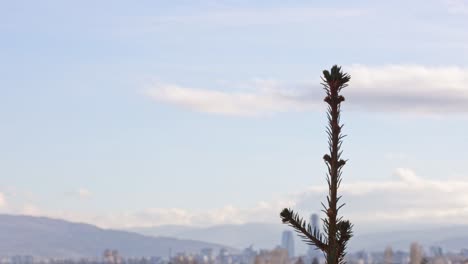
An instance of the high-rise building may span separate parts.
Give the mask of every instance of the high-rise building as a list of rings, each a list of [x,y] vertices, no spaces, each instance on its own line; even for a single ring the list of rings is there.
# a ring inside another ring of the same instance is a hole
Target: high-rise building
[[[320,231],[320,225],[319,221],[320,219],[318,214],[312,214],[310,220],[311,225],[313,229],[318,229],[316,230]]]
[[[284,231],[282,234],[282,236],[281,247],[287,250],[288,254],[289,259],[290,258],[294,257],[294,245],[293,232],[291,231]]]
[[[255,258],[257,256],[257,252],[253,249],[253,245],[248,246],[250,247],[244,249],[242,253],[241,259],[240,263],[247,264],[254,264]]]
[[[436,257],[442,256],[444,255],[443,253],[443,249],[439,246],[431,246],[430,249],[431,256]]]
[[[320,232],[320,220],[319,215],[314,213],[314,214],[311,215],[310,219],[310,223],[312,230],[317,230],[315,231]],[[315,246],[310,246],[308,250],[307,254],[310,260],[311,260],[316,257],[321,257],[322,255],[322,253],[318,250],[317,250]]]
[[[410,247],[410,264],[416,264],[421,263],[422,259],[423,259],[423,250],[422,248],[417,242],[413,242]]]
[[[257,256],[255,258],[254,264],[285,264],[289,263],[288,254],[287,250],[282,248],[277,248],[271,251],[265,250],[261,250]]]
[[[372,257],[372,254],[364,250],[363,250],[356,252],[355,255],[357,259],[358,263],[366,264],[375,263]],[[407,263],[405,262],[400,262],[403,263]]]
[[[394,263],[393,258],[393,251],[391,247],[392,246],[387,246],[384,252],[384,264],[390,264]]]
[[[226,248],[221,248],[219,252],[219,257],[218,255],[219,263],[222,264],[232,264],[232,258],[229,252]]]

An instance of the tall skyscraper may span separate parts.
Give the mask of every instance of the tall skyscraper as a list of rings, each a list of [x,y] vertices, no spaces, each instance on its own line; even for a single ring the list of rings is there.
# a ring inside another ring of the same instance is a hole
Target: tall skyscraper
[[[314,213],[315,214],[312,214],[310,218],[310,222],[312,230],[316,229],[319,233],[320,231],[320,220],[319,215]],[[317,250],[315,246],[310,246],[307,254],[310,259],[312,259],[316,257],[320,257],[322,255],[321,252],[322,251]]]
[[[391,247],[389,246],[387,246],[384,252],[384,264],[390,264],[394,263],[393,258],[393,251]]]
[[[294,257],[294,245],[293,232],[291,231],[284,231],[282,234],[282,236],[281,247],[287,250],[288,254],[289,259],[290,258]]]
[[[416,242],[413,242],[410,247],[410,260],[409,264],[414,264],[421,263],[421,262],[423,259],[423,250],[421,246]]]
[[[318,214],[312,214],[310,218],[310,222],[313,229],[315,228],[316,229],[319,231],[320,231],[320,219]]]

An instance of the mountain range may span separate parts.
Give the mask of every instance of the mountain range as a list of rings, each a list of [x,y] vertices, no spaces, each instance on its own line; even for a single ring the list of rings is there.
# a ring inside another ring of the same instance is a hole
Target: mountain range
[[[253,245],[254,249],[271,249],[280,244],[282,232],[291,228],[282,224],[250,223],[239,225],[221,225],[208,227],[170,226],[162,226],[146,228],[134,228],[125,231],[100,228],[89,224],[75,223],[62,220],[39,217],[0,214],[0,256],[29,255],[40,257],[80,258],[85,257],[100,257],[105,249],[115,249],[124,257],[160,256],[164,257],[179,252],[190,252],[195,253],[204,248],[212,248],[216,252],[225,247],[232,252],[239,252],[240,249]],[[399,250],[408,251],[411,243],[417,241],[427,249],[432,245],[440,246],[446,251],[458,252],[463,248],[468,248],[468,226],[435,226],[428,228],[412,228],[383,232],[376,232],[364,234],[358,233],[350,240],[349,251],[365,250],[370,251],[382,251],[388,246],[392,246],[393,250]],[[299,237],[295,236],[296,253],[303,254],[308,250],[306,244],[301,241]]]
[[[146,228],[132,228],[131,230],[138,233],[155,236],[167,236],[185,239],[197,239],[215,243],[222,243],[232,247],[243,249],[251,244],[256,248],[272,249],[281,243],[281,235],[284,230],[293,230],[288,226],[279,224],[257,223],[249,223],[240,225],[221,225],[202,228],[198,227],[177,226],[171,225]],[[365,250],[370,251],[383,251],[387,246],[391,246],[395,250],[409,251],[410,243],[417,242],[427,249],[432,246],[439,246],[446,250],[458,252],[463,248],[468,248],[468,226],[428,226],[424,227],[408,226],[407,227],[390,231],[374,231],[370,233],[356,233],[349,243],[349,251]],[[299,236],[295,235],[295,246],[297,254],[306,254],[308,247]],[[391,228],[387,226],[387,230]]]
[[[126,231],[104,229],[91,225],[41,217],[0,214],[0,256],[25,255],[30,255],[38,257],[56,257],[67,258],[100,257],[105,249],[114,249],[119,251],[120,255],[127,257],[159,256],[167,257],[170,253],[174,254],[178,252],[198,252],[203,248],[211,248],[218,250],[224,247],[223,245],[192,240],[163,237],[152,237]],[[233,251],[237,249],[225,247]]]

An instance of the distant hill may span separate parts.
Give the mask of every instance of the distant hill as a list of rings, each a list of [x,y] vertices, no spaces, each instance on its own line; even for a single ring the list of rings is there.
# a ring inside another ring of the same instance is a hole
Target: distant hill
[[[273,248],[279,245],[282,231],[287,230],[293,230],[289,227],[281,224],[257,223],[250,223],[239,225],[222,225],[203,228],[180,226],[164,226],[145,228],[133,228],[132,231],[148,235],[156,236],[161,235],[185,239],[202,239],[209,242],[216,243],[221,243],[238,248],[244,248],[252,244],[257,248]],[[366,250],[371,251],[383,251],[387,245],[391,245],[394,250],[398,250],[409,251],[410,244],[415,241],[426,247],[437,245],[447,250],[458,252],[461,248],[468,248],[468,226],[449,226],[443,227],[439,226],[419,228],[413,227],[400,228],[393,231],[365,233],[357,233],[351,240],[349,246],[350,251]],[[299,237],[295,235],[295,242],[296,252],[303,255],[307,250],[307,245],[301,241]]]
[[[290,230],[287,226],[279,224],[263,223],[246,223],[248,224],[234,225],[219,225],[201,228],[202,227],[192,227],[172,225],[168,225],[145,228],[132,228],[131,231],[146,235],[157,236],[165,236],[188,239],[199,238],[203,238],[204,241],[208,241],[214,243],[222,243],[229,246],[242,249],[252,245],[256,248],[264,248],[268,249],[280,244],[281,235],[284,230]]]
[[[238,225],[222,225],[203,228],[198,228],[183,226],[164,226],[148,228],[132,228],[133,232],[104,229],[88,224],[75,223],[49,218],[0,214],[0,256],[23,255],[29,255],[47,257],[67,257],[71,258],[90,257],[100,257],[106,248],[118,250],[122,256],[129,257],[156,256],[168,256],[169,252],[198,252],[203,248],[212,248],[217,251],[224,246],[234,252],[253,244],[255,249],[264,248],[273,248],[280,243],[281,233],[285,230],[292,230],[287,226],[279,224],[253,223]],[[357,234],[351,241],[349,251],[354,251],[363,249],[371,251],[382,251],[387,245],[391,245],[394,250],[401,250],[408,251],[411,242],[418,241],[424,246],[438,245],[446,250],[458,251],[462,248],[468,248],[468,226],[455,226],[412,229],[388,232],[376,232],[368,234]],[[296,251],[301,254],[306,251],[307,247],[296,235],[295,239]],[[132,233],[138,232],[143,234]]]
[[[173,254],[177,252],[198,252],[203,248],[212,248],[218,251],[223,245],[192,240],[185,240],[163,237],[151,237],[126,231],[122,231],[103,229],[88,224],[74,223],[50,218],[0,214],[0,256],[25,255],[29,255],[47,257],[68,257],[72,258],[89,257],[100,257],[106,248],[118,250],[121,255],[125,257],[160,256],[166,257],[171,249]],[[236,249],[226,247],[234,252]]]
[[[468,248],[468,226],[435,226],[431,228],[427,228],[399,230],[391,232],[385,232],[360,235],[356,236],[356,241],[355,245],[357,245],[361,248],[371,249],[373,250],[385,248],[387,245],[391,245],[394,250],[400,250],[409,251],[410,244],[413,242],[417,242],[427,248],[431,246],[440,246],[446,251],[458,252],[463,248]]]

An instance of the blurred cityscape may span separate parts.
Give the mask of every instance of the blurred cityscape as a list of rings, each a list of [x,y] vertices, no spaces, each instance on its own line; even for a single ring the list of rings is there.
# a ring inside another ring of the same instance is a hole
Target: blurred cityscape
[[[0,264],[322,264],[326,263],[323,253],[310,246],[306,254],[299,255],[295,253],[295,233],[286,229],[278,239],[279,245],[272,249],[263,249],[255,250],[252,245],[239,252],[232,252],[228,249],[222,248],[218,251],[212,248],[204,248],[197,252],[174,252],[170,249],[166,256],[143,256],[138,258],[122,256],[117,249],[105,249],[101,257],[91,258],[48,258],[25,255],[5,256],[0,256]],[[380,251],[371,251],[362,250],[355,252],[347,252],[346,262],[350,264],[468,264],[468,248],[463,248],[458,252],[445,252],[443,248],[438,246],[423,247],[417,242],[412,242],[407,251],[401,250],[393,250],[390,245]],[[318,214],[312,214],[310,219],[311,227],[320,231],[320,223]],[[302,240],[297,243],[304,243]]]
[[[126,258],[120,255],[118,251],[106,249],[103,253],[102,257],[96,258],[69,259],[59,258],[40,258],[32,256],[18,256],[4,257],[0,258],[0,264],[324,264],[325,260],[322,254],[318,251],[311,249],[308,255],[300,256],[295,256],[291,251],[295,248],[278,246],[277,248],[270,250],[265,249],[256,251],[251,247],[246,248],[240,253],[231,253],[226,249],[221,249],[218,253],[210,248],[204,249],[197,253],[189,253],[179,252],[170,257],[156,256],[136,258]],[[361,251],[348,253],[346,260],[348,264],[464,264],[468,263],[468,249],[463,249],[457,253],[444,253],[442,248],[438,247],[432,247],[427,250],[425,250],[416,242],[411,245],[409,251],[393,251],[389,246],[381,252],[373,252]],[[290,235],[289,231],[285,231],[286,234]]]

